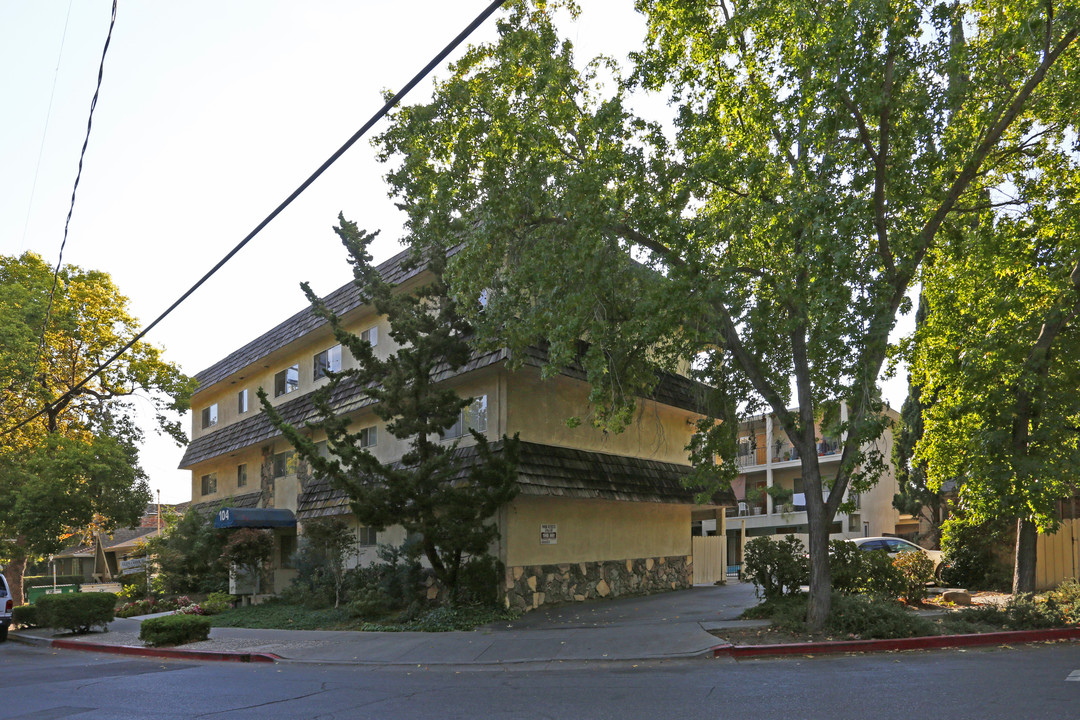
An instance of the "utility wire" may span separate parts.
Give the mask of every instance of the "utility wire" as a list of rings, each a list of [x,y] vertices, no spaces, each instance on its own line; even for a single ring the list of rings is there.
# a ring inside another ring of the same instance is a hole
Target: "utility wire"
[[[25,249],[26,238],[36,190],[36,185],[39,178],[40,168],[53,104],[60,65],[66,40],[66,35],[69,23],[71,10],[74,0],[69,0],[69,5],[61,40],[57,63],[54,72],[54,79],[51,91],[36,165],[24,226],[22,238],[22,244]]]
[[[90,137],[93,116],[99,96],[103,77],[104,64],[115,24],[117,9],[117,0],[113,0],[110,23],[99,66],[97,82],[91,102],[86,133],[79,157],[78,167],[64,228],[64,232],[52,283],[49,293],[46,311],[43,319],[38,346],[33,366],[36,367],[45,346],[46,331],[50,320],[63,256],[75,203],[77,189],[81,178],[84,160]],[[44,372],[41,377],[43,388],[47,390]],[[46,411],[53,403],[49,403],[35,417]],[[88,377],[83,384],[90,379]]]
[[[402,99],[491,15],[504,4],[507,0],[493,0],[478,16],[400,90],[387,100],[385,104],[354,134],[216,264],[162,313],[119,350],[78,383],[32,416],[1,432],[0,436],[9,434],[46,413],[54,405],[74,394],[115,361],[141,339],[200,287],[273,220],[396,105]]]

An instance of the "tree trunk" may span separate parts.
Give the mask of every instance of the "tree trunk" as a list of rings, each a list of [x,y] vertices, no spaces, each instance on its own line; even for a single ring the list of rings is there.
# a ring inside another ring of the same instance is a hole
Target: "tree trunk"
[[[1015,553],[1015,563],[1012,590],[1013,594],[1033,594],[1035,589],[1037,554],[1037,529],[1035,524],[1031,519],[1017,519],[1017,527]]]
[[[6,564],[3,573],[7,581],[14,606],[24,604],[23,585],[26,564],[25,541],[21,536],[15,540],[13,556],[10,562]]]

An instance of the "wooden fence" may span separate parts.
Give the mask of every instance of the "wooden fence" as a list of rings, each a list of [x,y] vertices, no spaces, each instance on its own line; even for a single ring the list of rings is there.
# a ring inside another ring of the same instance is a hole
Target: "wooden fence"
[[[693,566],[693,584],[713,584],[718,581],[726,581],[726,561],[727,551],[726,546],[727,538],[722,535],[715,536],[696,536],[692,538]]]
[[[1057,532],[1051,535],[1039,534],[1037,543],[1036,589],[1041,590],[1050,589],[1067,579],[1080,577],[1080,518],[1064,519]]]

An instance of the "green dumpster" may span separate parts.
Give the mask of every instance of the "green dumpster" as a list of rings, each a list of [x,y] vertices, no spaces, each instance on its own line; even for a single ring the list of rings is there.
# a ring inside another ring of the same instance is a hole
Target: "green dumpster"
[[[80,586],[76,584],[69,584],[69,585],[45,586],[37,586],[27,588],[26,597],[27,604],[33,604],[36,599],[48,594],[65,594],[78,592]]]

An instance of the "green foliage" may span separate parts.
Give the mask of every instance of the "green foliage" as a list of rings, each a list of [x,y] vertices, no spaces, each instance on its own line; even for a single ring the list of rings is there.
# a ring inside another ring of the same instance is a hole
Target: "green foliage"
[[[470,426],[468,433],[474,444],[471,457],[458,448],[460,442],[442,442],[438,438],[467,415],[474,425],[486,430],[486,406],[469,413],[473,399],[460,397],[454,389],[438,382],[446,373],[461,369],[473,354],[468,338],[472,334],[444,278],[446,252],[414,253],[405,266],[424,265],[430,281],[407,292],[398,292],[376,272],[367,248],[375,237],[341,218],[337,233],[349,253],[360,301],[372,304],[390,325],[389,333],[398,349],[390,356],[382,359],[362,337],[348,331],[305,284],[304,288],[315,312],[328,320],[339,342],[348,349],[358,365],[341,372],[329,373],[330,381],[312,395],[319,418],[300,430],[283,421],[260,388],[259,395],[264,412],[313,469],[349,495],[352,512],[362,524],[379,530],[396,525],[420,537],[414,551],[424,555],[442,586],[453,595],[463,563],[471,557],[483,556],[498,536],[498,525],[487,520],[516,495],[517,438],[503,437],[497,454],[482,433]],[[374,414],[385,422],[385,431],[409,447],[399,461],[385,464],[361,444],[359,434],[348,430],[350,418],[336,413],[331,398],[343,382],[365,387]],[[324,455],[310,438],[309,428],[326,432],[328,454]]]
[[[926,584],[934,580],[934,563],[925,553],[916,551],[900,552],[893,560],[893,564],[902,574],[904,581],[904,588],[901,595],[908,603],[915,604],[921,603],[927,596]]]
[[[76,634],[84,634],[91,631],[92,627],[99,626],[104,630],[113,619],[117,596],[112,593],[73,593],[42,596],[36,602],[38,621],[40,626],[67,630]]]
[[[178,614],[149,619],[142,622],[140,627],[139,638],[147,645],[152,647],[173,646],[202,641],[208,638],[211,626],[210,621],[206,618],[195,615]]]
[[[1075,60],[1073,20],[1048,23],[1048,6],[1015,2],[998,4],[686,3],[681,0],[639,1],[648,32],[625,73],[609,58],[579,63],[555,16],[572,4],[535,1],[511,5],[493,41],[469,49],[436,87],[430,103],[398,109],[378,143],[391,168],[386,178],[408,216],[412,242],[435,255],[460,244],[450,276],[481,339],[522,359],[538,337],[550,340],[547,374],[576,362],[588,376],[594,423],[618,432],[634,421],[637,398],[650,396],[660,370],[692,363],[709,386],[709,414],[690,446],[698,471],[691,481],[724,489],[734,477],[736,410],[769,408],[798,451],[810,510],[810,552],[822,568],[829,528],[848,487],[859,493],[873,484],[885,466],[876,440],[886,426],[876,382],[890,349],[888,336],[927,255],[955,225],[956,211],[984,204],[984,193],[1001,182],[992,171],[1027,144],[1036,90],[1074,87],[1068,69]],[[823,500],[813,421],[842,401],[849,405],[843,460],[827,500]],[[668,95],[669,116],[657,120],[637,114],[628,94],[636,90]],[[825,575],[811,579],[814,623],[821,626],[831,593]],[[793,386],[804,407],[790,413]]]
[[[418,611],[425,599],[423,593],[423,569],[406,543],[403,547],[380,545],[378,549],[379,562],[363,568],[356,568],[350,571],[349,584],[351,599],[347,607],[352,616],[366,620],[379,620]]]
[[[1012,570],[1002,558],[1001,550],[1010,546],[1014,540],[1007,524],[1001,521],[991,521],[978,525],[974,525],[957,516],[944,523],[942,543],[944,552],[942,582],[948,586],[982,590],[1006,590],[1011,586]]]
[[[964,608],[948,614],[942,621],[948,631],[957,633],[1046,629],[1065,626],[1072,622],[1059,604],[1052,600],[1041,600],[1014,595],[1004,606],[986,605]]]
[[[228,567],[222,558],[228,534],[226,530],[214,529],[211,516],[190,510],[181,517],[159,537],[152,538],[148,543],[148,552],[155,556],[159,572],[161,591],[167,594],[220,592],[228,589]]]
[[[107,274],[70,265],[60,268],[51,308],[48,312],[54,270],[39,256],[27,252],[20,257],[0,256],[0,377],[0,414],[5,432],[0,445],[0,555],[14,593],[21,596],[21,574],[25,559],[55,552],[72,531],[108,530],[136,523],[150,497],[146,476],[139,463],[138,448],[143,434],[135,424],[131,397],[137,394],[154,408],[160,429],[180,443],[187,442],[177,414],[186,410],[195,382],[162,358],[160,349],[140,341],[83,387],[73,387],[138,332],[139,322],[128,312],[128,302]],[[6,431],[39,411],[44,414],[13,432]]]
[[[863,592],[875,600],[886,601],[892,601],[904,596],[907,589],[907,582],[902,572],[894,563],[892,558],[883,550],[876,550],[868,553],[864,552],[864,569]]]
[[[221,592],[212,592],[201,605],[205,614],[210,615],[216,615],[231,609],[237,600],[236,596]]]
[[[875,600],[860,596],[838,596],[833,598],[833,611],[826,626],[826,631],[834,635],[865,639],[882,639],[912,637],[936,634],[935,625],[928,619],[921,617],[894,601],[886,600]]]
[[[340,606],[345,579],[347,561],[356,555],[356,537],[347,523],[336,517],[306,522],[295,562],[298,573],[292,584],[297,587],[297,592],[290,592],[291,597],[303,598],[304,604],[314,607],[329,605]]]
[[[267,565],[272,557],[274,549],[274,538],[271,531],[251,528],[240,528],[230,532],[221,556],[225,562],[236,566],[254,579],[254,594],[261,594],[262,577]]]
[[[842,594],[854,594],[864,590],[867,565],[866,560],[866,553],[853,543],[843,540],[830,540],[829,552],[830,573],[834,592]]]
[[[257,605],[240,606],[214,616],[208,619],[214,627],[234,627],[266,629],[319,630],[342,630],[354,628],[356,624],[345,608],[322,608],[316,609],[300,605],[290,604],[280,600],[271,600]]]
[[[23,579],[24,592],[29,589],[35,587],[43,587],[47,586],[51,587],[54,583],[54,579],[52,575],[38,575],[32,576],[26,575]],[[83,583],[84,579],[82,575],[57,575],[55,578],[55,585],[79,585]]]
[[[833,611],[822,632],[837,639],[882,639],[920,636],[937,634],[937,630],[932,622],[919,616],[894,600],[878,599],[857,595],[838,594],[833,595],[832,604]],[[748,619],[770,619],[773,626],[779,630],[796,635],[805,634],[809,629],[806,622],[808,598],[804,595],[796,595],[767,601],[744,612],[741,617]]]
[[[12,613],[12,621],[14,625],[22,627],[37,627],[39,624],[37,607],[34,605],[21,605],[13,608]]]
[[[386,632],[435,632],[470,631],[479,626],[499,622],[511,622],[521,616],[517,610],[496,608],[489,606],[475,606],[459,605],[457,606],[440,606],[425,610],[409,621],[401,623],[365,623],[360,626],[360,630]]]
[[[805,549],[801,541],[791,534],[781,540],[775,541],[766,536],[760,537],[747,541],[744,550],[743,570],[745,578],[751,581],[760,595],[768,601],[787,595],[792,595],[800,592],[800,586],[806,583],[808,570],[805,555]]]

